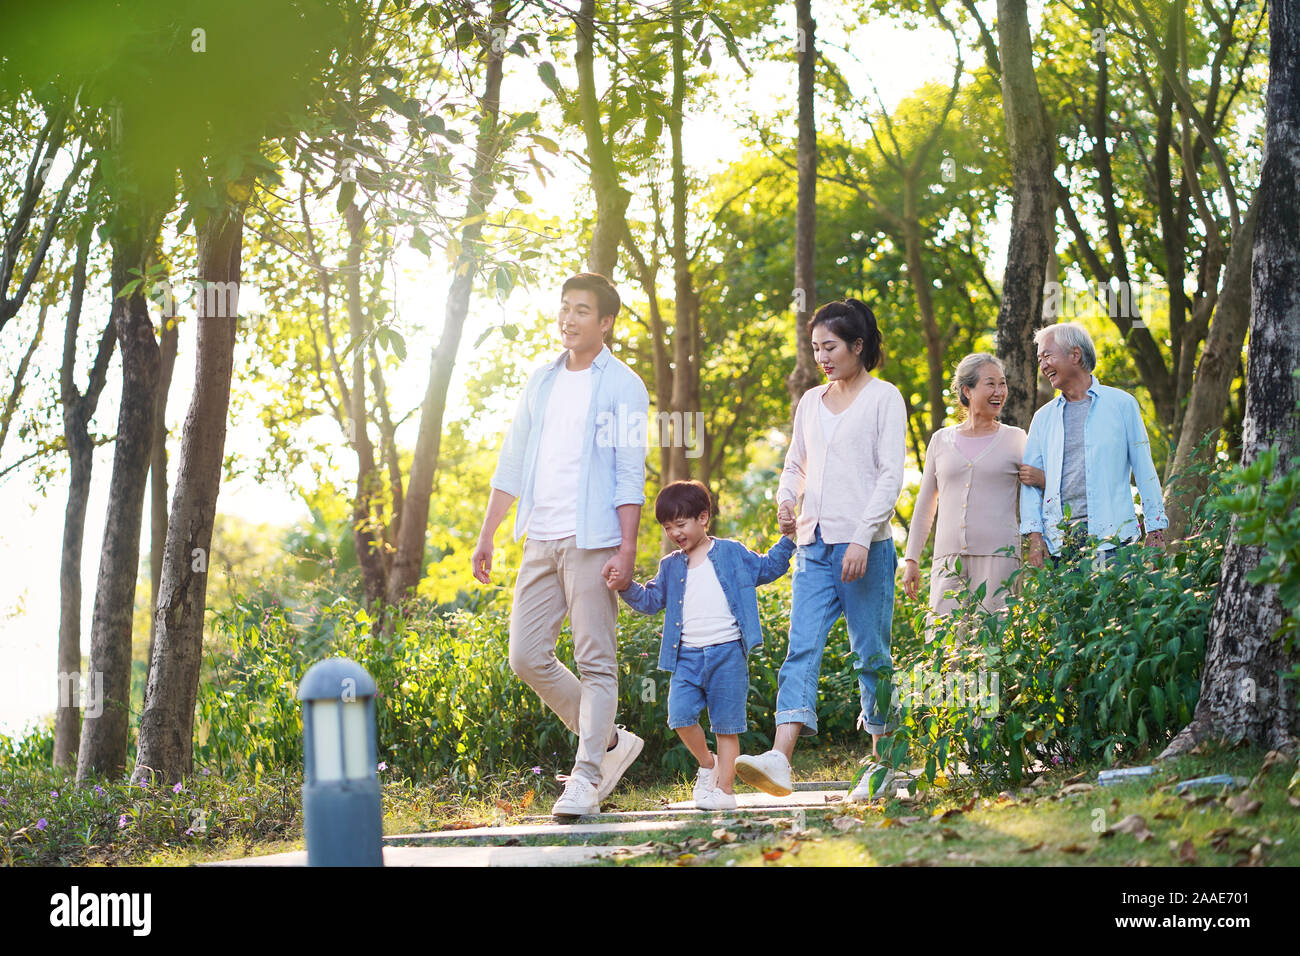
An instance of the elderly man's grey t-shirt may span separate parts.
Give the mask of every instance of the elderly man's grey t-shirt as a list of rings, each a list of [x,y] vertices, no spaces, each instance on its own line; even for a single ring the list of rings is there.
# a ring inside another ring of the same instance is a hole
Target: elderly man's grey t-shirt
[[[1064,440],[1061,487],[1062,504],[1070,507],[1072,519],[1084,518],[1088,514],[1086,475],[1084,428],[1092,400],[1090,395],[1077,402],[1066,401],[1063,412]]]

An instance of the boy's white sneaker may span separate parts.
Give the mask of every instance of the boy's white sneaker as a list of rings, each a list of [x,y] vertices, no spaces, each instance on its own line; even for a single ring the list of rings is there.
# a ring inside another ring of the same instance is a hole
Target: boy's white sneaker
[[[600,813],[600,803],[596,787],[582,776],[568,776],[563,792],[553,805],[552,816],[557,822],[571,822],[580,817]]]
[[[606,751],[601,760],[601,782],[598,792],[598,799],[603,801],[612,793],[624,774],[643,749],[644,740],[621,725],[616,725],[617,739],[614,747]]]
[[[693,788],[693,799],[698,803],[715,789],[715,780],[714,776],[717,769],[717,757],[714,756],[714,766],[707,768],[702,766],[698,769],[696,781]]]
[[[857,785],[847,798],[847,802],[868,802],[879,797],[888,795],[890,786],[895,777],[895,771],[878,763],[869,763],[865,769]],[[878,786],[872,787],[872,779],[883,769],[885,775]]]
[[[697,796],[695,800],[696,808],[704,810],[728,810],[737,808],[737,801],[734,794],[727,793],[716,786],[711,792],[703,796]]]
[[[770,750],[757,756],[742,755],[736,759],[736,773],[743,782],[774,796],[787,796],[793,792],[790,764],[784,754],[776,750]]]

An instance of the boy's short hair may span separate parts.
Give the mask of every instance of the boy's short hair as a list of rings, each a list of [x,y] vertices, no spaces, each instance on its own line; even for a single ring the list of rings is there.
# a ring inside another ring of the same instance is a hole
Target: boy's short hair
[[[674,520],[697,517],[699,514],[711,512],[711,499],[707,488],[700,482],[694,479],[674,481],[663,487],[656,498],[655,507],[656,521],[662,525]]]
[[[597,298],[598,319],[608,315],[616,317],[621,307],[621,299],[617,290],[607,277],[600,274],[587,272],[574,275],[565,281],[562,287],[561,296],[572,289],[592,292]]]

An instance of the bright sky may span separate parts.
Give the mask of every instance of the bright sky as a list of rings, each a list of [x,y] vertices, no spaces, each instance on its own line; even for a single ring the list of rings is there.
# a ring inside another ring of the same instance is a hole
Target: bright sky
[[[0,534],[0,733],[19,733],[29,721],[55,708],[59,580],[66,478],[56,481],[43,498],[24,472],[0,483],[0,494],[7,520]],[[712,172],[741,153],[733,134],[744,137],[740,125],[747,114],[794,113],[795,67],[790,60],[758,58],[749,61],[753,76],[721,82],[710,111],[690,117],[684,136],[690,167],[702,173]],[[850,44],[839,11],[824,3],[818,7],[818,42],[871,50],[870,77],[890,107],[924,81],[951,76],[951,41],[940,30],[904,30],[886,22],[863,27]],[[414,252],[398,261],[401,274],[396,293],[408,346],[408,360],[388,384],[395,408],[417,405],[424,389],[430,351],[437,339],[447,284],[439,254],[427,261]],[[82,651],[87,654],[101,539],[112,463],[112,445],[97,452],[85,531],[83,559]],[[219,510],[255,522],[285,524],[307,515],[304,507],[283,488],[257,484],[247,477],[222,486]],[[504,305],[479,297],[472,306],[450,395],[449,420],[466,415],[463,383],[472,359],[471,349],[481,331],[501,321],[503,311],[549,310],[555,297],[545,288],[536,297],[517,293]],[[168,426],[179,437],[193,384],[193,323],[182,323],[179,355],[170,392]],[[581,170],[566,162],[547,186],[528,186],[541,214],[560,214],[586,186]],[[251,458],[258,454],[265,438],[255,421],[231,418],[225,452]],[[61,353],[63,316],[54,309],[34,365],[57,370]],[[113,429],[121,376],[116,358],[97,413],[100,430]],[[532,63],[507,76],[502,97],[538,95],[539,88]],[[869,91],[866,78],[841,51],[828,51],[856,86]],[[82,325],[100,323],[108,304],[87,299]],[[17,365],[18,328],[5,329],[8,367]],[[256,311],[256,291],[247,287],[241,297],[241,314]],[[243,342],[236,357],[237,368],[251,358]],[[31,316],[16,321],[25,336],[34,326]],[[177,440],[171,458],[172,482],[180,446]],[[414,443],[414,416],[404,442]],[[714,49],[715,66],[725,58],[725,51]],[[146,508],[144,546],[147,552],[148,521]],[[15,457],[12,447],[6,451],[5,464]],[[50,407],[48,414],[57,422],[59,411]],[[77,381],[84,384],[84,363]]]

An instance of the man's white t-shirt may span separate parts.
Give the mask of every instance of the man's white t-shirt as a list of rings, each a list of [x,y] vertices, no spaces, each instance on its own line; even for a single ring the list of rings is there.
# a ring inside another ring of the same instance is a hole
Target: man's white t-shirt
[[[549,396],[543,418],[533,494],[534,506],[529,518],[527,533],[533,540],[558,540],[576,534],[580,464],[592,391],[592,368],[577,371],[560,368]]]
[[[693,647],[710,646],[741,639],[740,628],[732,613],[715,571],[712,560],[707,558],[697,567],[688,567],[683,603],[682,632],[681,641],[683,645]]]

